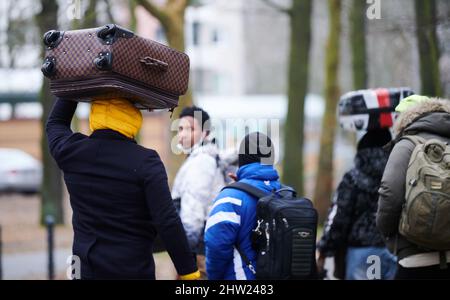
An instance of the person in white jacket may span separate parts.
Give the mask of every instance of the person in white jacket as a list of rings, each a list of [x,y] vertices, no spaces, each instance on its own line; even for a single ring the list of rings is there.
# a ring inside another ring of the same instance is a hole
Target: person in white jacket
[[[179,170],[175,178],[172,191],[172,197],[175,203],[175,206],[179,208],[180,217],[182,222],[190,245],[193,252],[197,253],[197,263],[200,271],[204,277],[206,277],[203,236],[205,223],[214,199],[225,185],[224,169],[220,167],[221,163],[218,148],[213,142],[209,140],[210,128],[210,118],[207,112],[196,106],[184,108],[180,115],[180,122],[178,128],[178,147],[182,149],[184,153],[188,155],[185,161]]]

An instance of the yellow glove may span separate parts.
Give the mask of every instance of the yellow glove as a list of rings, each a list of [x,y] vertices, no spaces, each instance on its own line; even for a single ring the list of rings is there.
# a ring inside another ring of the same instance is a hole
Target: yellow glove
[[[184,275],[181,275],[179,276],[180,280],[196,280],[200,279],[201,276],[200,271],[197,270],[196,272]]]

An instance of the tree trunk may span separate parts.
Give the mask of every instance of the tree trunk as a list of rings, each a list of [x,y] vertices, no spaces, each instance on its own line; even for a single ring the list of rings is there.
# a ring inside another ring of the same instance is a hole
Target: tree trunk
[[[97,26],[97,15],[96,10],[97,4],[97,0],[88,0],[88,4],[86,9],[82,14],[82,19],[73,19],[71,24],[73,30],[98,27]]]
[[[129,3],[130,16],[130,20],[129,29],[134,32],[137,30],[137,24],[136,9],[137,5],[136,0],[130,0]]]
[[[169,46],[182,52],[185,52],[185,13],[187,5],[182,3],[190,2],[187,0],[172,1],[164,6],[161,7],[156,5],[153,0],[136,0],[138,4],[142,5],[143,7],[159,21],[165,32],[167,40]],[[178,116],[181,109],[187,106],[191,106],[193,103],[191,89],[189,89],[185,96],[181,97],[178,108],[174,116]]]
[[[6,6],[5,13],[7,16],[6,29],[5,31],[7,32],[6,39],[7,58],[7,62],[6,66],[9,70],[13,68],[15,63],[14,60],[14,53],[13,49],[14,47],[13,43],[14,44],[11,40],[13,36],[11,23],[13,22],[11,14],[12,7],[14,4],[12,0],[7,2]]]
[[[166,25],[164,28],[169,46],[183,52],[186,50],[185,43],[185,10],[181,11],[169,11],[168,13],[170,21],[169,24],[171,25]],[[178,116],[182,109],[188,106],[192,106],[193,102],[192,92],[190,87],[188,91],[184,96],[180,98],[179,105],[175,115]]]
[[[436,9],[436,0],[415,0],[417,34],[420,62],[420,72],[422,89],[421,93],[425,95],[438,97],[442,96],[443,92],[441,84],[441,79],[439,65],[440,53],[436,31],[437,24]]]
[[[109,21],[107,22],[114,24],[116,24],[116,21],[113,15],[112,10],[112,6],[110,0],[104,0],[104,1],[106,5],[106,12],[108,16]],[[130,5],[134,5],[134,8],[136,5],[134,0],[129,0],[130,4]],[[131,18],[136,17],[134,13],[134,17],[132,14]],[[133,30],[134,32],[134,29]]]
[[[97,13],[96,9],[97,5],[97,0],[89,0],[89,4],[85,13],[85,15],[82,22],[82,27],[80,28],[93,28],[98,26],[97,21]]]
[[[352,53],[353,84],[353,89],[358,90],[367,88],[368,77],[366,61],[367,63],[366,36],[366,5],[365,1],[357,0],[353,0],[350,16],[350,37]]]
[[[171,1],[164,6],[156,6],[153,0],[136,0],[138,4],[142,5],[145,9],[157,19],[158,19],[165,32],[167,40],[169,46],[182,52],[185,52],[185,22],[186,0]],[[168,171],[169,183],[173,182],[174,176],[179,169],[183,162],[185,157],[184,155],[176,155],[171,152],[168,167]],[[176,120],[184,107],[191,106],[193,103],[192,90],[189,88],[186,94],[180,98],[179,104],[173,115]],[[171,131],[171,140],[175,137],[176,132]],[[185,4],[181,5],[183,1]]]
[[[178,50],[178,51],[185,52],[185,25],[184,27],[185,10],[181,11],[168,11],[169,19],[170,20],[169,24],[164,27],[167,39],[169,46]],[[185,160],[185,155],[177,155],[171,152],[171,155],[168,166],[168,171],[169,175],[170,183],[172,183],[176,174]],[[183,108],[194,105],[193,104],[192,90],[189,88],[186,94],[180,98],[178,106],[173,115],[173,119],[178,118]],[[171,137],[175,138],[178,133],[174,131],[171,131]]]
[[[76,19],[72,19],[72,30],[75,30],[89,28],[93,28],[98,26],[97,19],[96,6],[97,8],[97,0],[88,0],[88,5],[86,10],[84,13],[84,18],[80,20]],[[79,131],[80,129],[80,121],[76,114],[75,114],[72,119],[71,126],[74,131]]]
[[[336,126],[336,110],[339,97],[338,73],[340,53],[341,17],[341,0],[328,0],[329,16],[329,34],[326,51],[326,76],[325,99],[326,103],[325,114],[323,118],[320,145],[319,163],[314,194],[314,201],[319,214],[319,224],[323,223],[326,217],[327,211],[329,207],[333,188],[333,154]]]
[[[42,133],[41,142],[41,147],[43,167],[43,181],[41,191],[41,223],[44,222],[45,216],[50,215],[54,217],[56,224],[64,224],[63,205],[63,197],[61,172],[51,156],[49,152],[45,131],[45,124],[53,104],[54,99],[49,90],[49,82],[45,78],[40,93],[40,100],[43,110],[41,122]],[[36,19],[41,35],[51,29],[57,28],[57,22],[58,4],[56,0],[41,0],[42,10],[36,17]],[[42,52],[42,58],[45,52]]]
[[[311,24],[312,0],[294,0],[290,12],[291,41],[290,52],[289,75],[288,100],[288,110],[285,128],[285,140],[283,170],[283,182],[296,189],[299,195],[304,195],[303,174],[304,169],[303,162],[304,124],[304,112],[305,100],[308,90],[309,60],[309,56],[311,40]]]

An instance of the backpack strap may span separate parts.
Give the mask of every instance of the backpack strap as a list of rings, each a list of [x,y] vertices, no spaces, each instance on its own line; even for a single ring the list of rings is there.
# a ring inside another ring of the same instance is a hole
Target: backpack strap
[[[247,193],[252,196],[256,197],[258,200],[268,195],[268,193],[266,193],[259,189],[249,184],[248,184],[241,182],[235,182],[223,188],[222,191],[226,189],[236,189]],[[235,247],[238,252],[243,260],[245,264],[254,275],[256,275],[256,271],[254,267],[251,262],[242,250],[238,242],[236,242]]]
[[[399,141],[404,139],[409,141],[413,143],[416,147],[417,146],[421,144],[425,144],[427,141],[426,139],[417,135],[405,135],[399,139]]]
[[[256,271],[250,260],[248,258],[239,246],[239,245],[237,242],[235,246],[236,248],[236,249],[242,258],[245,264],[254,275],[256,275]]]
[[[226,189],[236,189],[247,193],[252,196],[257,198],[259,201],[259,199],[267,196],[269,194],[261,190],[249,184],[248,184],[241,182],[235,182],[223,188],[222,191]]]

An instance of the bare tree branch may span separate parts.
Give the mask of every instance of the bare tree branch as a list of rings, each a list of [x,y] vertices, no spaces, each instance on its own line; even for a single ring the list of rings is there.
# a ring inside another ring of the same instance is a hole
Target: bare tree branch
[[[137,23],[136,10],[137,4],[136,0],[130,0],[129,3],[130,17],[130,21],[129,26],[130,30],[135,31],[137,30]]]
[[[106,5],[106,10],[109,20],[110,18],[110,23],[116,24],[115,19],[112,13],[112,8],[110,0],[104,0],[104,1]]]
[[[261,0],[268,6],[269,6],[274,9],[282,13],[290,14],[291,13],[291,9],[283,7],[278,4],[275,3],[271,0]]]
[[[136,0],[138,5],[140,5],[145,8],[145,9],[162,23],[165,23],[167,19],[167,13],[165,9],[156,5],[152,0]]]
[[[166,5],[167,11],[169,11],[179,13],[183,13],[190,4],[191,1],[189,0],[168,0]]]
[[[189,0],[179,0],[178,3],[179,7],[181,10],[185,10],[190,4],[191,1]]]
[[[15,6],[14,0],[7,3],[6,30],[7,33],[6,38],[6,42],[5,44],[7,51],[9,62],[7,66],[11,68],[16,67],[16,58],[20,55],[19,50],[27,45],[26,33],[31,24],[29,19],[25,17],[26,13],[25,12],[30,8],[26,6]]]
[[[97,0],[90,0],[87,9],[85,13],[85,17],[82,22],[82,28],[92,28],[97,26],[97,14],[96,10],[97,6]]]

